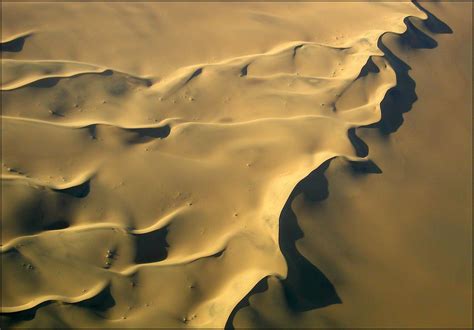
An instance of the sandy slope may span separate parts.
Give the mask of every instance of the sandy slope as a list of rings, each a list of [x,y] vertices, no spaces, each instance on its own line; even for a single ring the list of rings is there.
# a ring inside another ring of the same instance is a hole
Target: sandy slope
[[[2,3],[2,320],[8,325],[32,327],[129,327],[336,326],[467,326],[470,321],[470,143],[470,37],[469,4],[425,5],[450,26],[411,3],[205,3],[197,4],[133,3],[44,3],[26,4]],[[455,56],[460,59],[456,67],[436,73]]]

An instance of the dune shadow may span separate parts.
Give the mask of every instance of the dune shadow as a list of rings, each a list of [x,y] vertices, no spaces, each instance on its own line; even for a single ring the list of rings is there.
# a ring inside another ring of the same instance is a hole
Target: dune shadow
[[[247,64],[241,68],[240,73],[240,77],[244,77],[248,75],[248,68],[250,64]]]
[[[41,308],[49,305],[53,303],[52,301],[46,301],[39,304],[34,307],[21,311],[10,313],[1,313],[1,321],[0,325],[8,329],[19,322],[29,321],[33,320],[36,316],[37,311]]]
[[[30,83],[27,86],[34,88],[51,88],[56,86],[59,82],[61,78],[57,77],[50,77],[46,78],[43,78]]]
[[[303,194],[305,198],[317,203],[323,201],[329,197],[328,182],[324,174],[330,164],[331,158],[298,183],[290,195],[282,210],[279,223],[280,227],[279,245],[288,265],[288,276],[282,282],[288,306],[293,312],[303,312],[335,304],[343,303],[333,284],[322,272],[299,252],[296,246],[296,241],[302,238],[304,234],[298,224],[296,216],[291,206],[296,197]],[[378,123],[366,126],[368,128],[377,128],[383,135],[387,136],[397,131],[404,121],[403,114],[410,111],[417,98],[415,90],[416,84],[409,74],[411,67],[392,52],[380,38],[377,45],[395,72],[397,84],[387,92],[381,103],[381,119]],[[404,21],[407,27],[406,32],[398,36],[398,41],[402,46],[417,49],[432,49],[438,47],[438,42],[419,29],[408,18]],[[422,21],[425,28],[432,33],[453,33],[450,27],[420,5],[417,1],[413,1],[414,5],[427,14],[428,19]],[[234,309],[230,315],[226,324],[226,329],[233,329],[233,320],[240,309],[249,306],[249,297],[255,294],[263,292],[268,290],[267,278],[263,278]],[[372,174],[379,174],[383,171],[371,160],[348,162],[354,176]],[[358,157],[367,157],[369,150],[367,144],[357,136],[355,127],[348,130],[348,137],[354,147]],[[358,78],[380,71],[370,59],[362,69]]]
[[[301,195],[312,202],[321,202],[329,197],[328,182],[324,174],[332,160],[328,160],[312,172],[295,187],[282,210],[280,217],[280,231],[279,242],[281,250],[288,264],[288,271],[287,278],[282,281],[285,295],[289,308],[296,312],[302,312],[342,302],[330,280],[314,265],[299,252],[296,246],[296,241],[304,237],[304,234],[298,225],[297,218],[292,208],[292,203],[297,196]]]
[[[105,312],[116,305],[115,300],[111,294],[110,285],[107,285],[103,290],[93,297],[73,304],[79,307],[86,308],[90,310],[96,314],[104,313]]]
[[[359,157],[366,157],[368,154],[368,150],[369,152],[368,146],[362,139],[357,136],[355,128],[350,128],[348,131],[348,137],[356,152],[356,156]]]
[[[30,35],[24,35],[11,40],[6,42],[2,42],[1,45],[1,52],[18,52],[22,51],[23,47],[24,47],[25,41]]]
[[[405,18],[404,22],[407,27],[405,32],[399,36],[399,40],[401,44],[409,48],[414,49],[432,49],[437,47],[438,45],[437,41],[432,38],[417,27],[413,23],[413,19]]]
[[[163,139],[169,136],[171,129],[170,125],[165,125],[161,127],[138,128],[130,129],[126,129],[134,134],[129,138],[128,142],[134,144],[146,143],[156,139]]]
[[[189,82],[197,77],[202,74],[203,70],[202,68],[199,68],[195,70],[191,75],[185,82],[185,84],[189,83]]]
[[[79,307],[89,309],[95,314],[100,315],[116,305],[115,300],[111,294],[110,285],[108,285],[94,297],[75,303],[71,303],[59,302],[62,304],[70,304]],[[58,303],[56,300],[47,300],[31,308],[22,311],[10,313],[1,313],[1,327],[9,328],[21,322],[30,321],[34,319],[39,309],[53,304]]]
[[[229,316],[225,325],[224,329],[228,330],[232,330],[236,328],[233,325],[233,321],[238,311],[246,307],[250,306],[250,304],[249,300],[252,295],[262,293],[268,290],[268,282],[267,284],[268,277],[264,277],[266,278],[261,279],[250,291],[234,308]]]
[[[429,18],[425,20],[424,19],[423,24],[430,32],[438,34],[449,34],[453,33],[453,31],[446,23],[442,21],[427,10],[422,6],[421,6],[417,0],[412,0],[413,4],[419,9],[425,13],[428,17]]]
[[[135,242],[135,263],[139,264],[144,263],[148,263],[161,261],[167,258],[168,254],[167,249],[169,246],[166,240],[166,236],[168,233],[168,229],[165,227],[148,233],[142,234],[134,234]]]
[[[415,81],[409,76],[409,71],[411,67],[395,55],[386,47],[381,38],[378,43],[378,47],[382,50],[386,59],[394,70],[396,74],[397,85],[387,92],[380,105],[381,113],[381,120],[377,123],[367,127],[376,127],[384,135],[388,135],[397,131],[404,121],[403,114],[410,111],[413,105],[417,100],[417,96],[415,91],[416,85]]]
[[[358,76],[355,80],[359,79],[366,76],[370,73],[379,73],[380,71],[380,70],[376,64],[374,63],[372,58],[370,56],[366,63],[362,68]]]
[[[324,273],[299,252],[296,243],[299,239],[303,238],[304,234],[298,224],[297,217],[292,208],[293,201],[301,195],[307,200],[313,203],[321,203],[329,197],[328,181],[325,174],[333,158],[326,161],[297,184],[291,193],[284,206],[280,215],[279,222],[280,227],[279,244],[288,266],[287,278],[281,280],[287,305],[292,312],[300,313],[336,304],[343,303],[334,286]],[[257,283],[253,289],[238,303],[231,313],[224,329],[234,329],[233,320],[240,309],[250,306],[249,298],[254,295],[268,290],[267,276]],[[354,175],[375,174],[383,172],[371,159],[366,161],[347,161]]]
[[[349,164],[353,175],[375,174],[379,174],[383,173],[381,169],[376,165],[374,161],[370,160],[366,160],[364,161],[349,161]]]
[[[298,225],[297,218],[292,208],[292,204],[296,197],[303,195],[305,199],[309,200],[316,203],[323,201],[329,197],[328,182],[324,174],[328,168],[332,159],[325,162],[296,185],[285,204],[280,215],[279,222],[280,227],[279,244],[288,266],[288,273],[286,278],[281,280],[287,304],[290,309],[294,312],[302,312],[335,304],[343,303],[330,280],[314,265],[299,252],[296,246],[296,241],[304,237],[304,234]],[[243,308],[249,306],[249,299],[252,295],[266,291],[268,290],[267,277],[265,277],[241,300],[234,309],[229,317],[225,327],[227,329],[234,329],[233,325],[233,321],[238,311]]]
[[[381,133],[386,136],[395,132],[401,127],[404,121],[403,114],[410,111],[413,104],[417,101],[416,86],[416,82],[410,77],[409,72],[412,68],[388,48],[383,41],[383,37],[378,40],[378,47],[383,53],[386,59],[395,72],[397,84],[387,92],[380,105],[381,111],[381,120],[376,124],[365,126],[371,128],[378,128]],[[437,47],[438,43],[432,38],[413,24],[410,18],[406,18],[404,21],[408,29],[398,37],[398,41],[401,46],[413,49],[432,49]],[[448,25],[440,20],[431,13],[425,9],[415,1],[413,3],[421,10],[427,14],[428,19],[422,21],[425,27],[432,33],[453,33]]]
[[[65,220],[60,219],[58,220],[53,222],[44,226],[43,225],[43,230],[50,231],[54,230],[58,230],[65,229],[70,227],[70,223]]]
[[[90,179],[82,183],[68,188],[60,189],[52,189],[53,191],[69,195],[70,196],[77,198],[83,198],[87,196],[90,192]]]

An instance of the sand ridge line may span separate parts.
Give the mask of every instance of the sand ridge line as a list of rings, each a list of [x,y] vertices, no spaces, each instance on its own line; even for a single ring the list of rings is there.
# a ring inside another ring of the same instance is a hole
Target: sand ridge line
[[[54,232],[61,232],[65,233],[74,232],[80,232],[104,229],[119,230],[125,233],[133,235],[143,235],[164,228],[169,225],[175,216],[183,212],[186,206],[181,206],[162,217],[149,227],[137,229],[132,229],[124,227],[114,223],[98,223],[81,225],[77,225],[73,227],[67,227],[69,228],[55,230]],[[42,231],[44,232],[33,235],[18,237],[0,246],[0,253],[4,253],[16,247],[16,245],[21,244],[24,239],[28,240],[32,238],[39,237],[43,235],[49,235],[53,233],[50,231]]]
[[[423,9],[424,17],[422,18],[415,16],[409,16],[405,17],[403,21],[405,26],[404,31],[400,32],[386,31],[380,35],[377,41],[377,46],[381,43],[384,36],[387,35],[394,35],[401,36],[410,31],[409,29],[412,28],[417,29],[413,24],[411,20],[416,20],[427,21],[429,18],[429,14],[428,16]],[[390,65],[385,59],[387,55],[383,53],[382,49],[379,46],[379,48],[383,55],[373,55],[369,56],[367,63],[374,60],[375,56],[384,59],[385,66],[389,65],[395,72],[395,68]],[[396,87],[399,82],[397,81],[391,85],[385,90],[384,95],[387,95],[391,88]],[[359,159],[356,158],[352,161],[359,162],[363,162],[369,160],[368,153],[367,156]],[[367,126],[374,123],[369,122],[361,125],[354,124],[352,128]],[[259,281],[255,282],[255,286],[262,280],[267,277],[262,277]],[[339,157],[335,156],[327,159],[326,161]],[[322,165],[321,163],[314,171],[317,171]],[[354,108],[346,111],[354,111],[359,108]],[[417,8],[423,8],[418,4],[416,3]],[[381,112],[379,120],[382,120]],[[225,323],[229,325],[229,321]],[[282,277],[286,279],[286,276]],[[380,101],[379,107],[381,103]],[[348,159],[347,157],[344,158]],[[380,107],[379,110],[380,113]]]
[[[51,295],[39,297],[31,301],[24,305],[20,306],[15,306],[11,307],[7,306],[0,306],[0,313],[13,313],[33,308],[45,302],[51,301],[52,302],[57,302],[73,304],[87,300],[96,296],[102,292],[109,285],[110,285],[109,281],[104,281],[100,283],[89,289],[83,294],[79,296],[74,297],[70,297],[58,295]]]

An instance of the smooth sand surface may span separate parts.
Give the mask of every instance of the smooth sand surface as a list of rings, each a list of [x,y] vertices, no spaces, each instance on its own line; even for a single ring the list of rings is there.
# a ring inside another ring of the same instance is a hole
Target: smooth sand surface
[[[471,3],[340,2],[330,3],[2,3],[2,246],[2,323],[9,327],[194,327],[198,328],[283,327],[472,327],[472,253],[472,126],[472,30]]]

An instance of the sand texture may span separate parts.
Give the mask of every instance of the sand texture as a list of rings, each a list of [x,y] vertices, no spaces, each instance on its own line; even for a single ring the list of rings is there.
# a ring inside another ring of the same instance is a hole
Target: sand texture
[[[2,287],[1,316],[4,327],[89,327],[239,328],[244,327],[472,327],[472,254],[472,126],[472,4],[440,2],[168,3],[101,2],[3,3],[1,44],[2,152],[2,216],[1,229]]]

